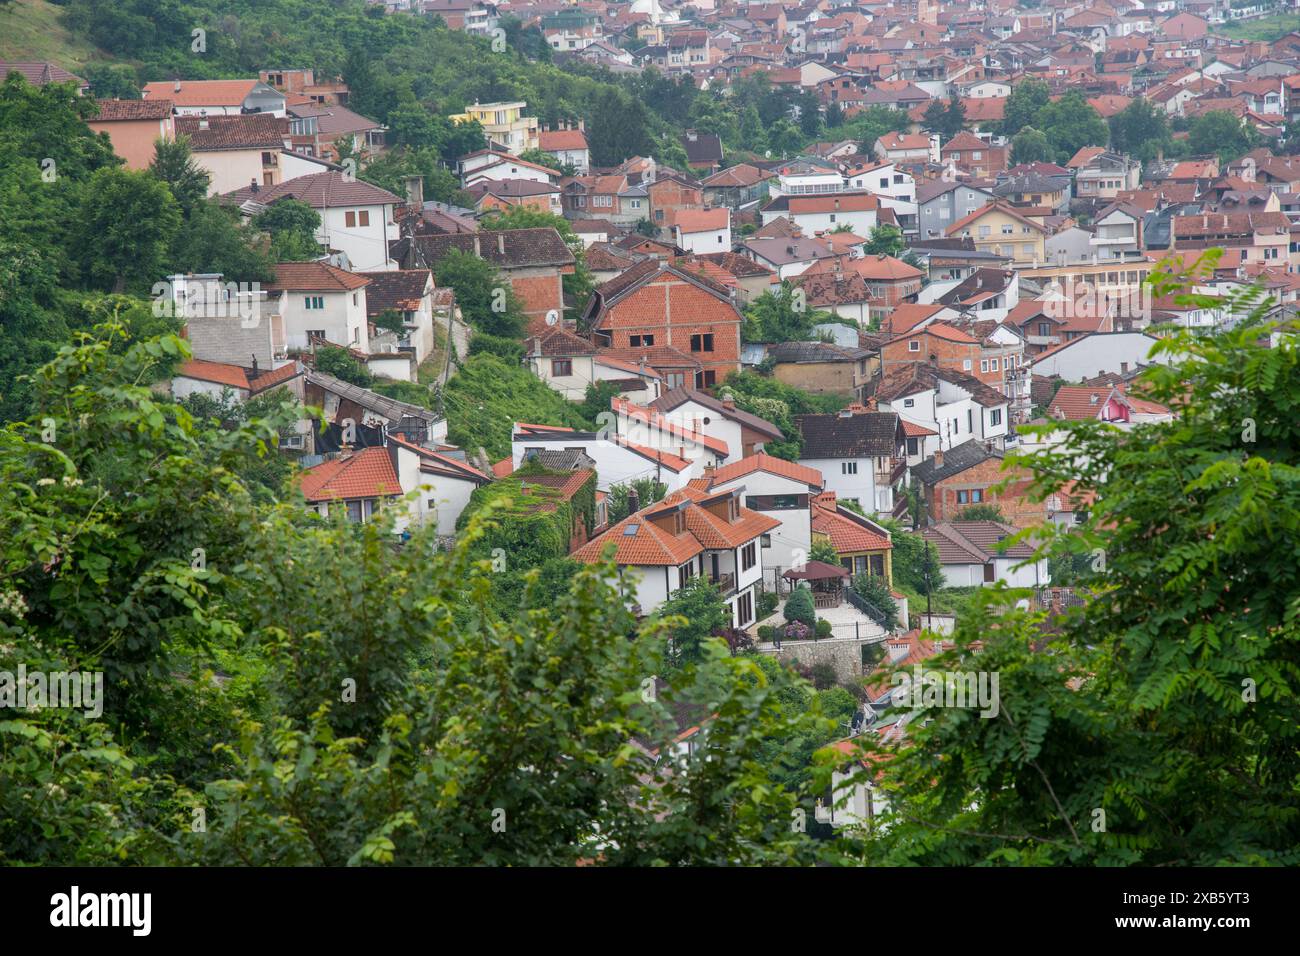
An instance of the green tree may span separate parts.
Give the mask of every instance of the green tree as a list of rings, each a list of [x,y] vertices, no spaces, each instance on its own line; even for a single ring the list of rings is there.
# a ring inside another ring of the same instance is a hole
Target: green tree
[[[149,172],[160,181],[166,184],[179,205],[183,217],[188,220],[193,209],[206,198],[210,180],[209,174],[199,166],[192,156],[188,137],[181,136],[172,141],[158,139],[155,144],[155,155],[149,166]]]
[[[624,519],[631,513],[630,504],[630,491],[637,492],[638,508],[644,508],[661,500],[667,495],[667,485],[652,477],[641,477],[628,482],[611,486],[608,493],[607,506],[608,522],[612,525]]]
[[[787,622],[798,622],[813,627],[816,623],[815,611],[811,591],[805,587],[797,587],[790,592],[783,609],[783,616]]]
[[[612,88],[598,95],[587,118],[587,127],[591,164],[597,166],[615,166],[630,157],[649,154],[653,148],[653,141],[649,127],[649,119],[642,104]]]
[[[980,520],[989,520],[1001,522],[1005,522],[1006,518],[1000,507],[994,504],[981,503],[967,506],[959,513],[959,520],[969,521]]]
[[[509,281],[503,278],[490,263],[472,254],[453,249],[435,265],[436,284],[454,289],[457,303],[465,320],[478,330],[494,336],[517,339],[524,331],[525,319],[522,309]]]
[[[326,346],[317,349],[315,353],[315,369],[334,376],[352,384],[368,388],[375,382],[373,376],[362,362],[357,359],[344,347]]]
[[[745,321],[742,327],[743,339],[748,342],[778,343],[792,341],[805,341],[811,339],[813,326],[818,321],[820,313],[807,307],[805,293],[792,283],[783,283],[776,292],[765,292],[753,300],[744,310]]]
[[[1081,148],[1087,146],[1105,146],[1109,138],[1109,128],[1098,112],[1087,101],[1082,92],[1071,89],[1061,98],[1042,107],[1037,114],[1035,126],[1041,130],[1053,147],[1057,164],[1064,164]]]
[[[1055,157],[1055,153],[1045,133],[1031,127],[1025,127],[1011,139],[1011,163],[1014,165],[1037,162],[1051,162]]]
[[[1013,137],[1026,126],[1039,126],[1038,117],[1040,112],[1050,101],[1050,90],[1044,81],[1032,79],[1026,79],[1015,85],[1005,105],[1004,116],[1000,130],[1004,136]]]
[[[809,555],[809,560],[818,561],[837,566],[840,562],[838,551],[827,537],[818,537],[813,539]]]
[[[883,627],[891,632],[899,625],[898,608],[888,583],[884,577],[878,575],[858,574],[852,580],[852,590],[881,613],[884,618]]]
[[[1256,134],[1241,120],[1229,111],[1211,110],[1192,120],[1188,129],[1188,145],[1194,155],[1214,154],[1226,163],[1239,158],[1255,146]]]
[[[83,277],[90,286],[117,291],[150,287],[163,274],[171,242],[181,223],[181,215],[168,187],[147,173],[105,168],[97,171],[81,186],[75,225]]]
[[[872,228],[870,236],[864,247],[864,254],[875,256],[884,255],[896,258],[902,255],[906,247],[902,231],[899,227],[888,223],[882,223]]]
[[[324,253],[316,238],[321,226],[320,216],[313,207],[297,199],[283,198],[275,201],[251,220],[252,227],[270,235],[270,254],[275,262],[306,261],[314,260]]]
[[[731,625],[732,617],[729,606],[714,583],[704,576],[695,576],[685,585],[672,593],[659,608],[657,615],[665,623],[668,641],[666,660],[671,667],[677,668],[703,660],[705,643],[717,632]]]
[[[1231,304],[1245,318],[1234,330],[1207,335],[1173,332],[1156,349],[1168,362],[1143,375],[1143,394],[1180,408],[1176,420],[1122,432],[1100,422],[1068,423],[1063,447],[1021,458],[1042,495],[1060,486],[1065,474],[1099,496],[1087,523],[1046,546],[1078,553],[1100,548],[1107,560],[1091,600],[1043,629],[1042,616],[1011,606],[1022,592],[983,588],[980,611],[958,621],[955,652],[931,665],[1000,674],[999,707],[993,719],[973,719],[971,709],[926,708],[909,745],[889,763],[895,822],[865,848],[873,863],[1034,865],[1290,865],[1300,860],[1300,817],[1277,809],[1294,805],[1300,762],[1296,714],[1297,576],[1289,544],[1300,531],[1300,485],[1295,481],[1300,425],[1294,382],[1300,374],[1294,321],[1284,331],[1266,318],[1272,310],[1263,293],[1253,292]],[[1163,274],[1154,279],[1154,294],[1186,294],[1187,273]],[[1280,347],[1260,347],[1261,337],[1278,330]]]
[[[585,248],[582,238],[576,234],[569,220],[555,214],[520,206],[515,206],[506,210],[493,212],[480,220],[481,228],[489,230],[507,230],[550,227],[556,230],[574,255],[575,263],[573,272],[562,277],[563,290],[566,296],[573,304],[568,310],[572,319],[582,314],[595,286],[595,281],[586,263]]]
[[[1147,162],[1154,160],[1159,152],[1169,149],[1172,137],[1165,111],[1155,107],[1143,97],[1137,97],[1121,111],[1109,119],[1112,150],[1127,154]]]

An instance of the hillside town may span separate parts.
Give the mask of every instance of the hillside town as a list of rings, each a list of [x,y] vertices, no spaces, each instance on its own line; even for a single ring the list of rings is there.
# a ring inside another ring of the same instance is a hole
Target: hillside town
[[[901,698],[894,674],[961,659],[983,647],[959,636],[1000,615],[1029,620],[1033,647],[1045,646],[1105,589],[1112,493],[1132,476],[1086,453],[1075,436],[1098,433],[1129,449],[1184,421],[1186,397],[1156,383],[1194,347],[1260,321],[1293,327],[1300,299],[1300,29],[1256,40],[1250,26],[1297,8],[1249,0],[812,0],[808,2],[367,0],[369,21],[431,20],[461,43],[550,65],[546,69],[683,99],[681,110],[630,97],[626,114],[515,97],[522,84],[494,80],[481,98],[427,110],[427,90],[379,115],[354,63],[305,66],[299,52],[268,46],[255,70],[216,78],[209,68],[153,70],[114,88],[73,62],[0,61],[9,91],[71,90],[89,137],[120,157],[119,172],[199,184],[182,209],[178,238],[212,215],[264,260],[247,271],[216,241],[105,272],[104,293],[135,294],[184,341],[185,354],[150,394],[233,426],[286,401],[294,411],[271,443],[294,507],[323,525],[383,529],[385,547],[470,553],[513,581],[492,599],[517,610],[537,586],[565,589],[588,568],[612,566],[628,620],[669,629],[669,658],[686,667],[698,638],[809,679],[819,695],[847,695],[823,743],[842,756],[807,817],[824,837],[889,832],[894,762],[926,713]],[[651,763],[703,753],[722,707],[679,708],[668,751],[636,741]],[[1273,330],[1251,341],[1258,350],[1295,350],[1293,333]],[[634,128],[631,105],[653,113],[653,133]],[[997,714],[997,674],[979,705]]]

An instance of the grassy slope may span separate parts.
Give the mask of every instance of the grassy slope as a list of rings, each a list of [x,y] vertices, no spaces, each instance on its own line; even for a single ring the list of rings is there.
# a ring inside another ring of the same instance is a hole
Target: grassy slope
[[[74,72],[88,62],[103,58],[99,51],[85,39],[73,36],[60,22],[60,8],[43,0],[17,0],[0,7],[0,59],[15,61],[48,61]]]
[[[1211,32],[1239,40],[1254,40],[1273,41],[1295,30],[1300,30],[1300,14],[1292,13],[1285,13],[1255,19],[1211,26]]]

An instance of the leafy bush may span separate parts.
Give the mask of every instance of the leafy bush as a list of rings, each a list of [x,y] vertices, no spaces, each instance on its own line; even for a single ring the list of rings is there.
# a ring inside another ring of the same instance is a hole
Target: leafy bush
[[[816,620],[815,632],[818,639],[825,639],[832,636],[833,630],[831,623],[827,620],[823,619]]]
[[[757,612],[760,620],[769,616],[773,613],[780,602],[779,596],[773,591],[768,591],[764,590],[759,593],[757,603]]]
[[[784,609],[784,617],[787,622],[800,622],[811,628],[816,622],[814,605],[811,593],[808,588],[800,587],[793,590],[787,599]]]
[[[776,628],[769,625],[762,625],[757,630],[759,638],[764,641],[772,641],[776,633]]]

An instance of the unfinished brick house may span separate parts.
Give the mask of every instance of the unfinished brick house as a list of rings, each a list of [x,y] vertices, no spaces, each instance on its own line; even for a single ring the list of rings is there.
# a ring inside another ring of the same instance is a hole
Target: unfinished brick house
[[[741,316],[727,289],[711,280],[664,261],[649,259],[597,288],[589,302],[581,324],[604,347],[614,350],[619,356],[636,362],[643,355],[647,364],[665,376],[668,388],[689,387],[707,389],[721,383],[728,373],[739,370]],[[694,381],[687,380],[689,366],[695,366]]]

